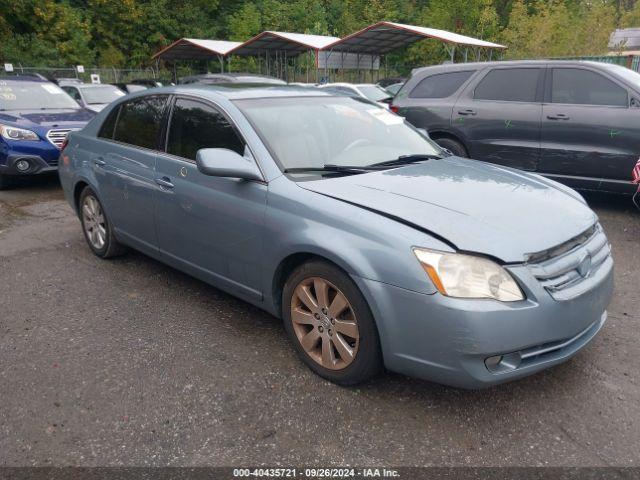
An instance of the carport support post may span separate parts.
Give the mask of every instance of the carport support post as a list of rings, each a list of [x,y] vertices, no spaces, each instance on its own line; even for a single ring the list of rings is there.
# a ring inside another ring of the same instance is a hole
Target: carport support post
[[[371,54],[371,83],[375,83],[374,80],[374,56],[375,55]]]
[[[223,59],[222,55],[217,55],[220,66],[220,72],[223,73],[224,73],[224,57]]]

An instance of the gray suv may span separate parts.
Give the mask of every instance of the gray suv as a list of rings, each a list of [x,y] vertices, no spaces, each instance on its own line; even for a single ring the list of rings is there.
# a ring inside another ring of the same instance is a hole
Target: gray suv
[[[417,127],[426,129],[434,140],[457,155],[540,173],[576,188],[633,194],[635,188],[631,183],[629,174],[640,155],[640,74],[618,65],[580,61],[548,61],[542,60],[451,64],[417,69],[395,98],[391,108]]]

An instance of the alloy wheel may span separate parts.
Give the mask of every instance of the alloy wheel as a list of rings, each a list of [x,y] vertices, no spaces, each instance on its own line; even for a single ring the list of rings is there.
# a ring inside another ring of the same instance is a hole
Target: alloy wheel
[[[106,241],[106,221],[99,202],[93,195],[87,195],[84,199],[82,209],[83,223],[86,235],[92,247],[97,250],[100,250],[104,248]]]
[[[357,353],[360,339],[357,320],[354,310],[345,295],[333,284],[320,277],[310,277],[300,282],[294,290],[291,305],[291,318],[294,331],[299,343],[310,358],[323,367],[332,370],[342,370],[353,362]]]

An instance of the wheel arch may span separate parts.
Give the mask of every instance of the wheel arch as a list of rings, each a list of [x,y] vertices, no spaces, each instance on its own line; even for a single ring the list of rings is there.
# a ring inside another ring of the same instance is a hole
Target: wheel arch
[[[83,190],[88,186],[90,186],[88,182],[84,179],[80,179],[75,183],[73,191],[73,205],[76,211],[79,212],[79,206],[80,196]]]
[[[435,141],[435,140],[443,138],[447,138],[459,142],[466,150],[469,154],[469,147],[468,143],[463,136],[455,133],[449,130],[443,129],[436,129],[432,130],[428,130],[429,135],[431,139]]]
[[[275,313],[278,317],[282,318],[282,293],[287,280],[296,268],[305,263],[315,260],[326,262],[338,268],[351,277],[351,269],[342,261],[336,258],[332,255],[328,255],[323,252],[315,252],[308,249],[290,253],[280,261],[275,269],[271,279],[271,299]]]

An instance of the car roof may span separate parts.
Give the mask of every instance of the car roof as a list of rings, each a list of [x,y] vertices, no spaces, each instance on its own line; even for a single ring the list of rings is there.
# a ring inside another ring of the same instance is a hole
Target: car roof
[[[112,87],[117,88],[116,86],[108,83],[93,84],[89,83],[83,83],[81,84],[68,84],[66,85],[86,88],[107,87]]]
[[[319,86],[323,88],[330,87],[342,86],[347,87],[356,87],[356,84],[345,82],[334,82],[332,83],[327,83],[320,85]]]
[[[13,76],[0,76],[0,81],[12,81],[16,82],[25,81],[41,83],[53,83],[48,80],[36,77],[37,76],[23,75],[17,75]]]
[[[504,61],[482,62],[456,63],[450,63],[428,66],[417,68],[412,71],[413,75],[417,75],[423,73],[439,72],[460,71],[485,68],[490,67],[513,67],[526,66],[565,65],[585,65],[602,67],[605,64],[601,62],[582,60],[563,60],[539,59],[537,60],[516,60]]]
[[[246,99],[269,98],[298,97],[329,97],[336,96],[320,88],[291,85],[259,84],[255,83],[220,83],[211,85],[194,83],[173,86],[161,87],[145,91],[151,95],[165,93],[172,93],[176,94],[180,93],[204,96],[212,95],[215,96],[222,96],[230,100]],[[144,95],[144,91],[139,94]]]

